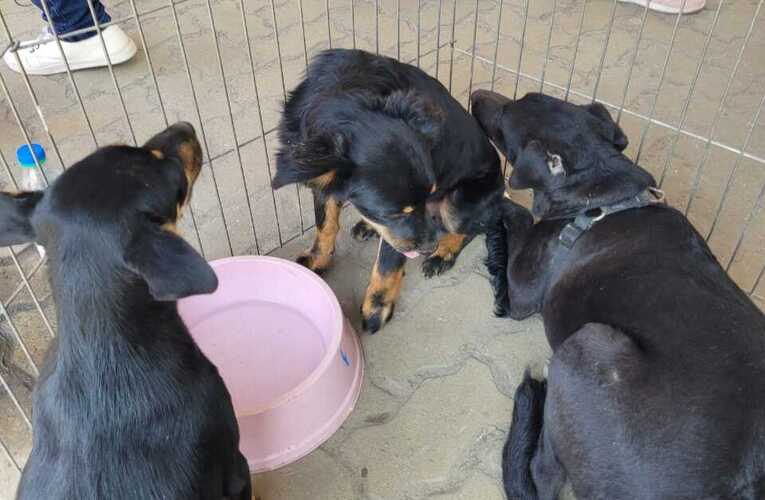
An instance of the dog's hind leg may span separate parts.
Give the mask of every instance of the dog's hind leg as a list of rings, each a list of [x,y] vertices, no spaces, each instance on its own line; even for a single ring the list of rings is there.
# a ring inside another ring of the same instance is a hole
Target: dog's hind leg
[[[313,189],[316,224],[316,234],[314,242],[311,248],[296,259],[298,263],[318,273],[325,271],[330,267],[334,253],[337,234],[339,230],[339,219],[343,204],[335,198],[324,194],[318,189]]]
[[[508,266],[513,256],[522,245],[525,235],[533,224],[533,217],[528,210],[507,198],[503,198],[497,210],[498,214],[494,221],[490,224],[486,234],[486,241],[487,253],[486,264],[489,275],[494,296],[494,314],[500,318],[509,315],[511,311],[511,304],[509,298]]]
[[[430,278],[434,276],[439,275],[447,271],[453,267],[459,254],[462,250],[473,238],[464,234],[448,233],[438,241],[437,249],[422,262],[422,269],[426,278]]]
[[[407,258],[396,250],[384,240],[381,240],[377,260],[374,265],[372,273],[361,310],[363,329],[370,333],[375,333],[385,325],[393,316],[395,305],[399,295],[404,275],[404,269]]]
[[[508,287],[507,268],[508,262],[507,239],[507,231],[502,219],[498,219],[487,232],[485,241],[487,252],[487,256],[485,262],[489,275],[494,298],[494,315],[498,317],[504,317],[508,315],[510,306],[508,294]]]
[[[237,452],[238,457],[235,460],[226,485],[227,493],[226,500],[252,500],[252,486],[250,473],[248,463],[246,459],[241,453]]]
[[[503,482],[508,499],[529,500],[556,500],[564,481],[565,475],[544,432],[544,408],[547,388],[546,382],[533,379],[527,370],[521,384],[515,392],[513,415],[509,436],[503,451]]]

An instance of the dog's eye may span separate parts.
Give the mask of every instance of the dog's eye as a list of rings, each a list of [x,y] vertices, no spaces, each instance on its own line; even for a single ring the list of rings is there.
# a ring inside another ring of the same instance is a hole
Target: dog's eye
[[[144,215],[148,221],[152,224],[160,225],[160,226],[164,224],[168,221],[167,218],[166,218],[154,213],[144,213]]]

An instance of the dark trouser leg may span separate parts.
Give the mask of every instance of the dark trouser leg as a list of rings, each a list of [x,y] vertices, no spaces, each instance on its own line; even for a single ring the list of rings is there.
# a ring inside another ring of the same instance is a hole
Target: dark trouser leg
[[[87,0],[45,0],[46,4],[50,13],[55,30],[60,35],[77,30],[94,26],[93,19],[88,5]],[[93,7],[99,24],[103,24],[112,21],[104,6],[98,0],[92,0]],[[96,35],[94,31],[65,38],[64,40],[71,42],[83,40]],[[43,19],[47,21],[42,4],[42,0],[31,0],[41,10]]]

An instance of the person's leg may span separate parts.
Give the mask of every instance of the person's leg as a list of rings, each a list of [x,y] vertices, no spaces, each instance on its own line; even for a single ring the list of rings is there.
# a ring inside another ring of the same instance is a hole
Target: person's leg
[[[65,72],[68,68],[73,71],[83,69],[120,64],[131,59],[137,51],[135,44],[121,28],[115,24],[102,28],[103,42],[108,53],[108,60],[104,52],[102,42],[95,30],[68,37],[64,35],[74,31],[95,26],[87,0],[45,0],[45,4],[57,35],[60,37],[60,44],[53,41],[47,29],[38,39],[24,42],[19,46],[6,51],[2,58],[11,70],[21,72],[23,67],[26,73],[32,75],[47,75]],[[99,0],[92,0],[93,9],[99,25],[109,22],[111,18]],[[43,19],[46,18],[41,0],[32,0],[43,12]]]
[[[87,2],[87,0],[45,0],[46,6],[52,19],[54,29],[59,36],[78,30],[94,26],[93,18]],[[108,23],[111,19],[104,6],[97,0],[92,1],[94,11],[99,24],[103,24]],[[74,42],[86,39],[95,35],[96,31],[92,31],[64,38],[69,42]],[[42,3],[43,0],[31,0],[40,9],[43,20],[47,21],[44,9]]]

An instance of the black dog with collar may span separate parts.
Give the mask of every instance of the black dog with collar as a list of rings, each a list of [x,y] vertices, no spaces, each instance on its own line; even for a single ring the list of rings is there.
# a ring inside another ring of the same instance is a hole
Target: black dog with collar
[[[490,267],[494,280],[509,291],[497,300],[516,320],[541,312],[553,353],[546,382],[535,381],[528,374],[516,392],[512,426],[504,454],[504,482],[509,498],[555,499],[566,477],[570,480],[578,499],[760,499],[765,497],[765,316],[726,274],[704,241],[683,214],[653,197],[654,178],[622,154],[628,139],[601,104],[580,106],[532,93],[515,102],[492,92],[478,91],[472,95],[473,114],[514,167],[510,183],[515,189],[533,188],[535,224],[529,211],[507,200],[504,225],[488,238]]]

